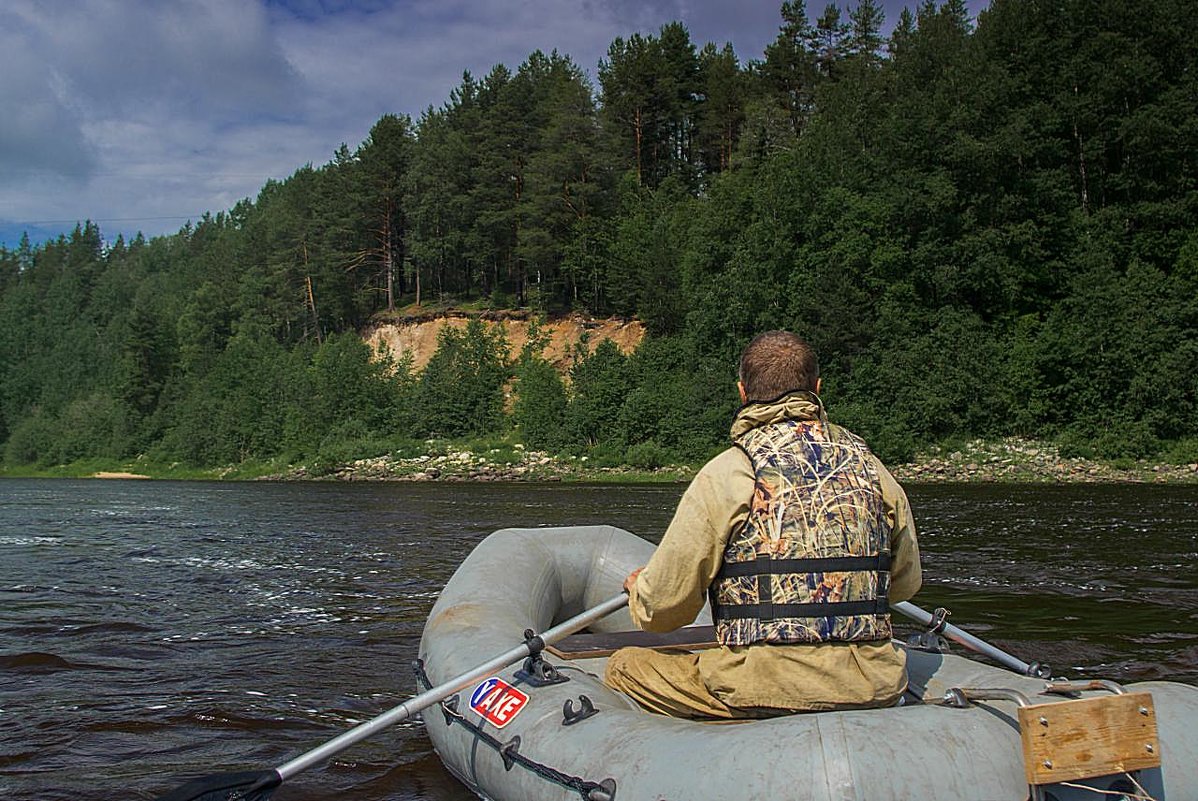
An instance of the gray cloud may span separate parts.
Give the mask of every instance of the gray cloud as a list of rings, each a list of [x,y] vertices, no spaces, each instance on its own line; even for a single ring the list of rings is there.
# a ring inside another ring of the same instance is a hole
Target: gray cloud
[[[687,3],[682,0],[582,0],[582,7],[593,17],[606,20],[629,33],[643,29],[655,29],[665,22],[684,19]],[[730,6],[741,7],[742,3],[729,3]]]
[[[680,0],[598,2],[594,0],[285,0],[177,0],[84,0],[74,3],[7,0],[17,24],[4,27],[0,100],[21,113],[0,118],[0,168],[36,165],[40,170],[87,179],[67,192],[53,181],[7,180],[0,182],[0,221],[98,218],[106,232],[143,230],[152,234],[176,229],[182,221],[150,219],[220,210],[257,191],[268,177],[283,178],[305,163],[324,163],[342,141],[355,147],[382,113],[419,114],[426,106],[444,103],[466,69],[480,77],[500,62],[514,70],[535,49],[569,54],[592,78],[612,39],[637,31],[654,32],[666,21],[683,18],[698,37],[702,15]]]
[[[613,21],[590,18],[580,2],[567,0],[533,3],[516,1],[477,3],[470,0],[413,0],[368,14],[347,14],[331,19],[312,20],[303,16],[280,20],[280,37],[287,55],[313,87],[326,116],[370,109],[374,116],[390,111],[417,115],[424,107],[444,103],[466,69],[480,77],[500,62],[514,69],[535,49],[570,54],[579,65],[593,73],[597,60],[620,29]]]
[[[71,3],[6,0],[5,23],[0,30],[0,130],[0,220],[31,222],[62,219],[139,220],[105,227],[162,233],[183,221],[149,219],[218,210],[256,192],[266,178],[285,176],[325,147],[323,135],[307,126],[309,90],[283,53],[265,7],[240,0],[192,0],[164,3],[153,0],[87,0]],[[256,142],[255,153],[246,153],[245,141]],[[78,179],[72,187],[62,183],[67,178]]]
[[[294,70],[281,53],[261,6],[239,0],[194,0],[162,3],[151,0],[91,0],[70,4],[17,2],[25,8],[29,38],[39,46],[39,55],[62,77],[73,101],[93,116],[108,116],[141,108],[150,103],[160,103],[176,113],[198,118],[263,114],[293,114],[304,91]]]
[[[742,61],[757,58],[778,30],[780,0],[275,0],[6,0],[0,13],[0,213],[0,233],[40,220],[99,219],[106,234],[175,231],[183,221],[153,219],[221,210],[258,191],[267,178],[284,178],[305,163],[324,164],[342,141],[354,148],[383,113],[419,114],[427,106],[444,104],[466,69],[481,77],[499,62],[514,70],[534,49],[566,53],[593,78],[614,37],[657,32],[664,23],[678,19],[686,24],[696,45],[732,41]],[[894,21],[902,2],[885,0],[888,20]],[[984,0],[968,0],[974,11]]]
[[[82,179],[95,167],[95,155],[83,132],[83,115],[71,106],[64,93],[60,76],[40,61],[35,50],[22,38],[19,24],[0,31],[0,98],[0,107],[5,111],[0,116],[0,176],[7,181],[48,173]]]

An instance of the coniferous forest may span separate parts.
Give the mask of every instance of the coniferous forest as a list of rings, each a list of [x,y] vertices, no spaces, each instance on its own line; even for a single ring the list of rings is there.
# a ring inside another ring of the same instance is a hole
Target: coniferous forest
[[[694,42],[681,23],[613,40],[593,85],[567,54],[534,52],[523,64],[465,76],[444,102],[417,118],[384,115],[355,150],[343,145],[324,166],[306,166],[249,199],[167,236],[107,242],[93,223],[48,243],[0,250],[0,442],[8,465],[53,465],[88,459],[146,458],[202,466],[257,460],[334,461],[428,437],[507,436],[553,452],[603,452],[613,459],[700,458],[724,444],[735,399],[735,358],[754,333],[779,326],[807,336],[820,352],[829,411],[892,461],[952,438],[1018,436],[1053,440],[1081,455],[1195,460],[1198,441],[1198,20],[1183,0],[996,0],[973,21],[961,0],[927,0],[886,25],[876,0],[808,15],[801,1],[782,3],[778,36],[758,60],[743,60],[728,46]],[[371,353],[358,333],[379,316],[446,306],[639,317],[650,336],[629,356],[609,345],[580,350],[565,381],[530,346],[514,354],[498,330],[478,324],[443,334],[433,361],[420,373]]]

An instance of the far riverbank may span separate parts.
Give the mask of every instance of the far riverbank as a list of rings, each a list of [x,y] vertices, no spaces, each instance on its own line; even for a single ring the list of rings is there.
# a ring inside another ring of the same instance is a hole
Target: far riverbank
[[[1056,445],[1017,439],[1007,439],[996,442],[974,441],[956,450],[937,449],[918,455],[913,462],[889,466],[899,481],[919,483],[1198,483],[1198,464],[1174,465],[1140,461],[1119,463],[1062,457]],[[304,466],[263,477],[281,480],[325,479],[351,481],[590,481],[621,483],[682,481],[689,480],[701,465],[665,465],[656,467],[596,466],[583,457],[565,457],[525,450],[517,445],[513,453],[504,454],[464,450],[407,457],[387,455],[357,460],[317,476]]]
[[[533,450],[505,441],[461,442],[431,441],[372,457],[315,465],[296,465],[273,462],[254,462],[210,468],[193,468],[175,464],[158,464],[142,459],[117,463],[94,460],[50,467],[0,467],[0,477],[53,477],[121,479],[251,480],[302,481],[521,482],[663,483],[689,481],[703,463],[634,465],[603,463],[585,456],[561,456]],[[1054,444],[1010,438],[998,441],[973,441],[954,449],[937,448],[918,454],[912,462],[887,465],[899,481],[915,483],[1044,483],[1052,484],[1119,483],[1198,484],[1198,463],[1174,464],[1126,460],[1116,462],[1064,457]]]

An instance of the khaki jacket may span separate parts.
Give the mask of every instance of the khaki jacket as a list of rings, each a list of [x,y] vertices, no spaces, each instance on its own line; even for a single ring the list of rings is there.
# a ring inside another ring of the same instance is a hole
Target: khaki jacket
[[[759,644],[711,649],[699,653],[699,670],[710,692],[731,707],[806,710],[822,710],[895,704],[906,686],[904,653],[888,642],[775,645]],[[631,590],[629,607],[635,626],[646,631],[667,632],[691,623],[704,606],[707,590],[717,574],[730,533],[746,524],[755,478],[747,455],[733,446],[706,463],[688,487],[661,542]],[[890,601],[894,603],[912,598],[921,585],[921,569],[913,519],[904,490],[872,454],[881,481],[888,518],[892,524]],[[753,404],[742,409],[731,426],[734,438],[750,428],[783,419],[814,419],[823,412],[806,393],[788,395],[772,404]]]

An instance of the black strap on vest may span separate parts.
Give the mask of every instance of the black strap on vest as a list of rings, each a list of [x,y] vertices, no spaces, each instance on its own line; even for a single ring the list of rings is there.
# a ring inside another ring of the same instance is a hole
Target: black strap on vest
[[[855,572],[889,572],[891,563],[890,554],[884,553],[874,556],[821,557],[793,559],[772,559],[767,556],[759,556],[756,560],[736,562],[724,562],[717,574],[717,578],[729,578],[753,575],[771,575],[800,573]]]
[[[887,614],[890,606],[885,596],[873,600],[838,602],[820,602],[797,604],[780,604],[768,603],[737,605],[718,604],[712,609],[713,617],[719,620],[744,619],[758,619],[766,621],[782,618],[816,618],[838,616],[858,616]]]
[[[885,552],[872,556],[819,557],[786,559],[773,559],[767,553],[749,561],[724,562],[717,574],[717,582],[721,579],[749,576],[757,576],[759,604],[731,604],[717,603],[715,591],[711,593],[712,613],[716,620],[756,619],[766,622],[781,618],[808,618],[842,616],[884,615],[889,613],[888,584],[891,556]],[[824,573],[829,572],[875,572],[879,574],[878,596],[870,600],[789,604],[774,604],[772,592],[772,576],[801,573]]]

